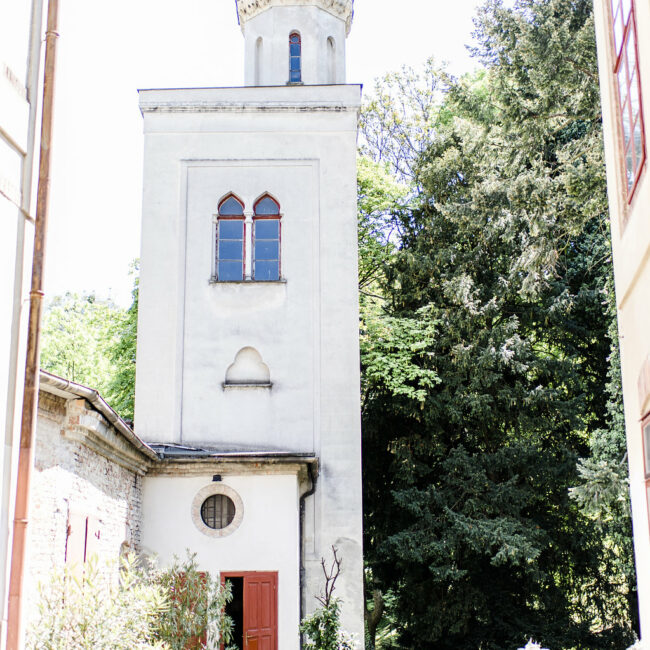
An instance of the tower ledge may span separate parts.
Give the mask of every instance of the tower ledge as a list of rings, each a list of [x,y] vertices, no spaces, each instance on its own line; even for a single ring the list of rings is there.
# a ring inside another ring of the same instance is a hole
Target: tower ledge
[[[243,31],[245,23],[250,19],[268,9],[273,7],[286,6],[316,6],[345,21],[348,35],[351,28],[353,16],[353,4],[354,0],[236,0],[239,21]]]

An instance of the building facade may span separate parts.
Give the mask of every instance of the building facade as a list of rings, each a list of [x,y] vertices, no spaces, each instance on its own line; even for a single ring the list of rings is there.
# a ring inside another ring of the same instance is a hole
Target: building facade
[[[314,608],[325,581],[320,559],[331,560],[333,546],[344,561],[335,594],[341,598],[343,627],[363,641],[363,607],[356,205],[356,143],[361,87],[345,84],[345,41],[352,19],[352,0],[237,0],[238,15],[246,44],[245,87],[140,91],[145,135],[144,187],[135,418],[137,431],[164,459],[143,478],[142,547],[166,561],[190,548],[204,569],[227,576],[234,585],[240,647],[291,650],[300,648],[299,621]]]
[[[38,588],[43,581],[48,582],[54,568],[60,570],[66,566],[75,571],[94,556],[102,561],[115,560],[125,551],[140,551],[142,478],[149,467],[159,461],[156,453],[141,441],[94,390],[41,371],[33,478],[31,487],[29,571],[26,578],[25,601],[27,622],[33,621],[38,613]]]
[[[648,131],[650,99],[650,3],[646,0],[594,0],[601,91],[606,161],[620,339],[633,523],[642,641],[644,647],[650,647],[650,292],[650,175],[648,171]]]
[[[0,646],[4,645],[6,628],[8,579],[7,560],[10,553],[11,527],[14,498],[15,462],[20,423],[24,377],[27,313],[34,217],[32,213],[34,178],[38,139],[37,117],[39,98],[43,0],[16,0],[0,5],[0,305],[0,433],[0,466],[2,470],[0,485],[0,613],[1,619]]]

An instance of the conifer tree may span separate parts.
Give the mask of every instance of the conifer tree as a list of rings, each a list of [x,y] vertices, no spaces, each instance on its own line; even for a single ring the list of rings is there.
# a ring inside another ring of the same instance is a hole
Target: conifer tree
[[[413,323],[429,336],[408,341],[409,356],[403,368],[390,361],[406,348],[388,329],[362,346],[364,370],[364,475],[367,553],[377,584],[393,591],[401,648],[500,649],[522,645],[531,635],[553,649],[620,648],[633,639],[634,592],[630,583],[629,520],[624,507],[616,512],[618,541],[569,492],[581,482],[577,462],[601,453],[621,463],[621,436],[614,431],[607,446],[597,442],[612,429],[612,406],[607,405],[613,374],[610,251],[591,2],[584,0],[518,0],[512,9],[490,0],[477,18],[477,54],[486,67],[482,74],[456,82],[430,65],[423,82],[412,78],[434,104],[415,118],[416,100],[403,111],[385,111],[397,78],[387,78],[364,120],[365,153],[379,161],[387,150],[396,175],[411,182],[410,209],[395,209],[392,215],[399,238],[396,252],[388,252],[384,267],[382,318]],[[400,90],[401,102],[414,96]]]

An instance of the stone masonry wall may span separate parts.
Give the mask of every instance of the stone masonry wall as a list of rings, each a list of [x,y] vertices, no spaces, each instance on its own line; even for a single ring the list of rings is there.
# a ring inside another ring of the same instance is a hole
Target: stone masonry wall
[[[142,477],[136,472],[121,466],[78,441],[68,439],[65,434],[83,418],[90,419],[103,428],[111,428],[110,424],[84,400],[69,401],[41,390],[39,404],[34,474],[32,485],[29,536],[28,602],[35,603],[38,582],[46,579],[54,567],[61,568],[66,564],[66,555],[70,564],[83,562],[84,552],[104,558],[117,558],[123,548],[127,546],[137,551],[140,543],[141,497]]]

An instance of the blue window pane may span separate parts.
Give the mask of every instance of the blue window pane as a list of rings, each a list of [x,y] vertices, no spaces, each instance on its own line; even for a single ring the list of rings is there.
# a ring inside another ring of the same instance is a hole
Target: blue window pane
[[[269,197],[266,197],[261,200],[255,205],[255,214],[264,216],[269,215],[279,215],[279,206],[274,200]]]
[[[241,204],[233,197],[229,197],[219,208],[219,214],[226,216],[234,216],[243,215],[243,208]]]
[[[301,47],[300,43],[292,43],[290,46],[290,56],[293,57],[300,57],[301,53]]]
[[[219,262],[218,267],[218,281],[243,281],[243,266],[241,262]]]
[[[255,220],[255,235],[256,239],[279,239],[279,221],[275,220]]]
[[[244,225],[243,221],[237,220],[223,220],[219,222],[219,237],[226,239],[243,239],[243,229]]]
[[[255,260],[279,260],[279,241],[256,240],[255,245]]]
[[[293,71],[300,71],[300,58],[298,57],[291,57],[290,60],[290,70]]]
[[[290,73],[290,81],[293,82],[300,82],[301,80],[301,75],[300,70],[291,70]]]
[[[243,260],[243,243],[240,241],[226,240],[222,239],[219,243],[219,260]]]
[[[279,280],[279,262],[275,261],[260,261],[255,263],[255,281],[275,281]]]
[[[300,36],[297,34],[291,34],[290,39],[290,43],[294,44],[295,43],[300,43]]]

